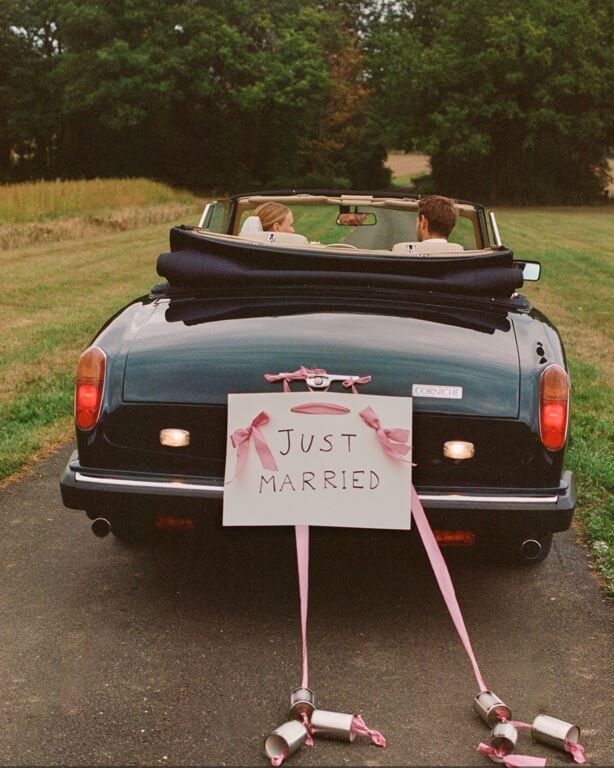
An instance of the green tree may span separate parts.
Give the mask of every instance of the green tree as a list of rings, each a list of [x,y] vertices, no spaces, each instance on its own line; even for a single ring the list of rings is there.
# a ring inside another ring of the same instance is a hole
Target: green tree
[[[55,3],[51,0],[8,0],[0,8],[0,170],[3,177],[44,177],[52,174],[55,158],[57,128],[59,117],[59,96],[52,83],[52,75],[61,54],[61,45],[55,20]]]
[[[5,80],[0,75],[0,105],[6,104],[7,116],[0,127],[0,151],[19,145],[25,148],[14,174],[78,176],[145,174],[202,189],[258,186],[283,181],[295,184],[324,171],[352,182],[365,174],[359,158],[369,159],[374,172],[381,166],[382,145],[375,147],[364,128],[367,103],[362,85],[350,86],[338,79],[348,70],[338,64],[353,50],[352,78],[361,78],[357,38],[348,19],[359,18],[348,12],[358,0],[339,3],[308,0],[172,0],[9,0],[0,32],[0,58],[7,49],[8,74]],[[334,128],[335,151],[318,152],[320,142],[329,142]],[[330,121],[331,107],[346,119]]]
[[[435,4],[439,13],[433,15],[433,3],[417,0],[399,3],[385,16],[369,43],[371,76],[378,95],[375,106],[388,130],[388,141],[425,151],[431,156],[433,186],[439,191],[457,196],[518,203],[575,203],[599,200],[606,178],[605,159],[614,126],[613,110],[614,50],[612,44],[613,6],[594,0],[567,0],[556,4],[546,0],[521,0],[512,4],[499,0],[442,0]]]
[[[301,140],[301,149],[314,186],[352,186],[358,189],[387,187],[390,183],[390,173],[383,165],[386,155],[386,147],[370,117],[371,91],[365,77],[364,58],[360,25],[355,25],[355,20],[364,18],[354,6],[361,5],[348,0],[338,11],[336,24],[329,32],[332,40],[327,49],[327,64],[331,85],[326,102],[326,107],[320,117],[317,131],[307,135]]]

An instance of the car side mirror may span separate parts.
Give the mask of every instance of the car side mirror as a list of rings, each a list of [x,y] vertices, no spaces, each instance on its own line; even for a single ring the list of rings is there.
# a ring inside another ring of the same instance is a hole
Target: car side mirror
[[[537,281],[540,279],[541,269],[541,264],[538,262],[523,262],[522,272],[523,280],[526,281]]]

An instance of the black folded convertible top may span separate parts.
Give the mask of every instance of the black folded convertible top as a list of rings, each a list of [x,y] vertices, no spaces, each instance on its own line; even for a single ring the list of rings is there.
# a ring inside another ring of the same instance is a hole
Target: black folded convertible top
[[[225,240],[177,226],[171,230],[171,252],[160,254],[157,264],[158,274],[167,279],[172,288],[188,290],[197,289],[212,295],[228,293],[228,289],[267,285],[325,285],[329,287],[388,287],[498,298],[507,298],[522,285],[522,270],[514,264],[512,252],[506,249],[476,255],[428,258],[370,254],[366,252],[337,253],[237,241]]]

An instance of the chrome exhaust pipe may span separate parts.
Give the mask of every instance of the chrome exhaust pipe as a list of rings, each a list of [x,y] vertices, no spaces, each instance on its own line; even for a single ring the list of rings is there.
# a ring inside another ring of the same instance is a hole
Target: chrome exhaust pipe
[[[542,551],[542,545],[537,539],[530,538],[523,541],[521,545],[521,552],[524,559],[530,561],[539,558]]]
[[[91,529],[93,533],[96,537],[103,538],[109,535],[111,531],[111,524],[106,518],[100,517],[94,520],[91,525]]]

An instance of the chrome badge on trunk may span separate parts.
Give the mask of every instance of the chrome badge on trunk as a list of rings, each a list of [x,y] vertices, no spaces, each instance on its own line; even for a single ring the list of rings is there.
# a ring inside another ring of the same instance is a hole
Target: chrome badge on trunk
[[[459,386],[431,385],[432,384],[412,384],[412,397],[419,397],[445,399],[463,399],[463,387]]]

